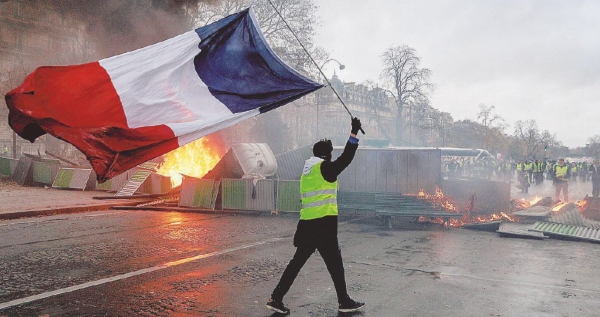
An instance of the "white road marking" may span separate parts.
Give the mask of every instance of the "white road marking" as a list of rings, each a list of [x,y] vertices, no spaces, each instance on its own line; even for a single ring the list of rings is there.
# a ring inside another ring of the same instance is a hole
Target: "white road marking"
[[[253,243],[231,248],[199,255],[165,263],[153,267],[142,269],[127,273],[118,275],[111,277],[85,283],[68,287],[23,298],[14,300],[0,304],[0,310],[46,298],[63,294],[75,291],[116,281],[144,274],[195,261],[232,252],[250,248],[257,246],[282,240],[283,238],[273,238]]]

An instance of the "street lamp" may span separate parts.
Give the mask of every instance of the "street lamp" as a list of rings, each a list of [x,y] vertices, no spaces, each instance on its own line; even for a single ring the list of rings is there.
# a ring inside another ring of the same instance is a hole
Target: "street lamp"
[[[340,70],[344,70],[345,69],[345,65],[341,63],[337,60],[332,58],[333,59],[329,59],[325,61],[321,64],[320,69],[322,69],[325,65],[327,63],[331,61],[334,61],[338,63],[339,67]]]
[[[338,65],[340,70],[344,70],[345,69],[345,65],[339,62],[338,60],[332,58],[323,62],[319,68],[320,72],[325,76],[322,70],[325,65],[326,64],[331,61],[335,61]],[[319,108],[320,102],[317,102],[317,118],[316,122],[317,126],[316,132],[317,136],[317,139],[320,138],[319,133],[319,124],[320,106]],[[327,82],[327,80],[325,77],[325,81]]]

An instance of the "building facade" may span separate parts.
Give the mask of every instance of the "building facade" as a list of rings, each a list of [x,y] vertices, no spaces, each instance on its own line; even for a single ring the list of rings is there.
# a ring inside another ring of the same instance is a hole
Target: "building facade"
[[[334,89],[352,114],[352,115],[361,119],[366,135],[360,135],[361,144],[377,146],[384,146],[390,144],[395,133],[395,115],[396,111],[394,100],[383,89],[354,83],[343,83],[335,73],[330,81],[332,87],[324,87],[315,93],[315,100],[317,111],[316,117],[317,133],[320,138],[326,137],[333,140],[334,144],[343,145],[347,139],[351,118],[347,111],[332,89]]]
[[[85,39],[83,25],[52,10],[41,2],[35,2],[24,0],[9,0],[0,2],[0,93],[4,94],[21,84],[27,74],[32,72],[38,65],[63,65],[90,61],[93,50]],[[7,122],[8,110],[3,101],[0,110],[0,146],[3,150],[0,154],[5,156],[8,148],[8,154],[18,156],[22,153],[36,154],[46,152],[46,136],[42,137],[33,144],[14,135]]]

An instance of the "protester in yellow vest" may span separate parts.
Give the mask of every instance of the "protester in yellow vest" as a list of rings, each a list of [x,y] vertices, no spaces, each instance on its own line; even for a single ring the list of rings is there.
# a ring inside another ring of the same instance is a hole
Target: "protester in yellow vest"
[[[313,156],[306,161],[300,181],[300,191],[302,203],[300,218],[294,238],[294,246],[298,249],[284,271],[267,304],[267,308],[282,314],[287,314],[291,311],[282,303],[283,298],[290,288],[301,269],[311,255],[318,250],[328,269],[336,290],[338,301],[338,312],[343,313],[356,311],[363,308],[365,303],[355,301],[351,299],[347,292],[342,258],[337,236],[338,213],[337,198],[337,177],[352,161],[358,147],[358,140],[355,136],[361,128],[361,123],[359,119],[353,117],[350,138],[346,144],[343,152],[335,161],[331,161],[333,148],[331,141],[322,139],[313,146]]]
[[[561,189],[563,193],[564,203],[568,202],[568,180],[571,176],[570,167],[566,165],[564,159],[560,158],[557,164],[553,168],[553,175],[555,190],[554,201],[558,203]]]
[[[541,184],[543,180],[543,164],[540,160],[536,160],[533,164],[533,180],[534,180],[536,184]]]
[[[592,186],[592,194],[593,198],[598,198],[600,194],[600,160],[596,159],[595,159],[588,169],[589,174],[591,174]]]

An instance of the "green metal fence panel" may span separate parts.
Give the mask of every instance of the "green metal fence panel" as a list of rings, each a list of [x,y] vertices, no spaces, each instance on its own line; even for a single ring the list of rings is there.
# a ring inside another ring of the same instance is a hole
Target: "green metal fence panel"
[[[545,235],[561,237],[565,238],[585,240],[585,241],[600,242],[600,230],[591,228],[547,222],[536,222],[533,226],[531,230],[544,233]]]
[[[165,193],[171,190],[172,186],[171,181],[169,176],[164,176],[153,172],[147,178],[141,185],[135,193],[152,194],[160,194]]]
[[[289,181],[279,180],[277,187],[277,211],[300,211],[301,207],[300,186],[300,181]]]
[[[182,182],[180,198],[178,205],[184,207],[192,207],[210,209],[212,204],[214,185],[214,180],[210,179],[200,179],[192,177],[184,177]]]
[[[215,208],[217,199],[220,186],[220,181],[216,181],[213,185],[213,194],[210,208],[214,210]]]
[[[136,169],[133,168],[108,180],[102,183],[96,182],[96,187],[98,190],[102,190],[116,192],[124,186],[127,181],[131,176],[135,174]]]
[[[68,188],[73,178],[75,172],[74,169],[61,169],[57,175],[53,183],[53,187],[64,188]]]
[[[97,182],[96,187],[98,190],[109,191],[111,190],[112,184],[113,179],[110,179],[102,183],[98,183]]]
[[[263,180],[241,179],[222,179],[222,209],[228,209],[251,210],[262,211],[271,211],[275,210],[275,180]]]
[[[222,179],[222,209],[246,209],[246,184],[249,180],[231,179]]]
[[[249,180],[246,184],[246,209],[250,210],[265,211],[275,211],[275,192],[276,194],[275,180],[268,179],[266,180]]]
[[[52,185],[53,188],[60,188],[79,189],[84,190],[88,187],[88,183],[92,174],[92,169],[62,168],[60,168],[54,181]]]

